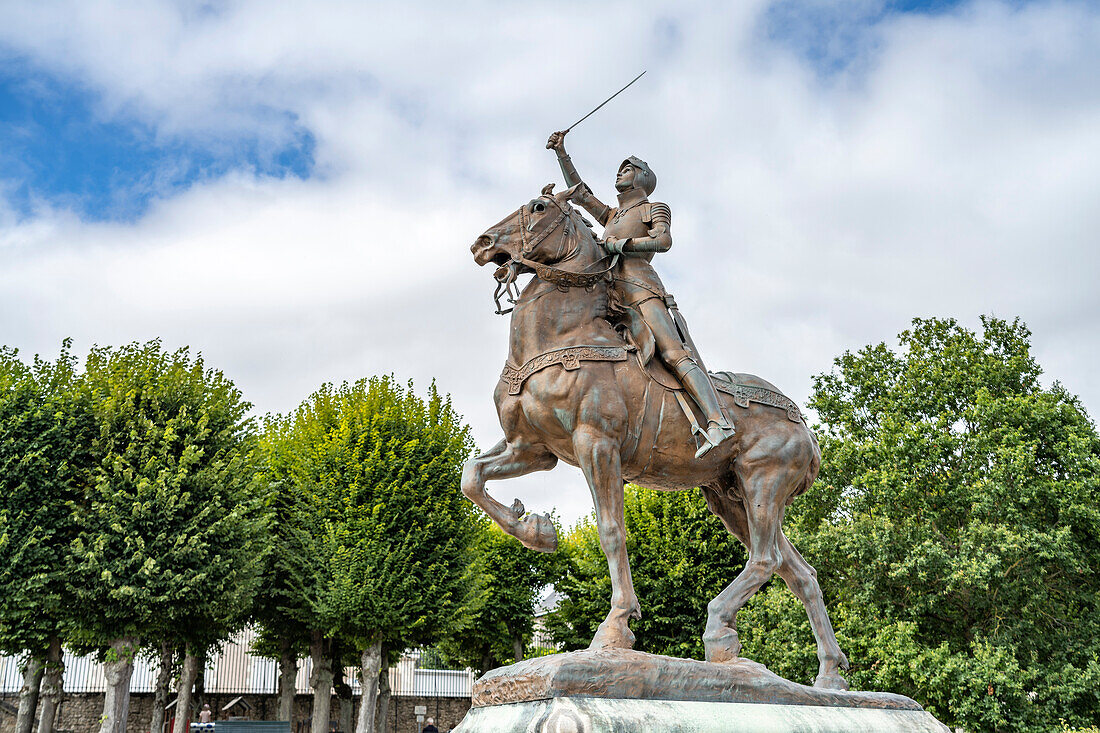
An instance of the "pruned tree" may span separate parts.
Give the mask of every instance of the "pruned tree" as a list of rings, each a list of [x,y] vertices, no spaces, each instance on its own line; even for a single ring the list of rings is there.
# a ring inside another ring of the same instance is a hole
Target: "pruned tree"
[[[267,416],[262,440],[269,502],[273,518],[273,540],[261,590],[257,597],[257,619],[261,625],[261,637],[256,649],[269,656],[278,655],[280,667],[279,698],[279,719],[292,720],[297,659],[303,650],[311,660],[310,685],[313,689],[312,730],[321,733],[328,730],[334,673],[332,665],[333,635],[319,609],[330,582],[323,543],[325,517],[332,511],[330,499],[311,473],[317,462],[312,452],[324,433],[316,430],[317,424],[303,416],[304,405],[289,416]]]
[[[107,687],[100,733],[125,733],[133,661],[144,642],[179,641],[186,649],[177,713],[177,731],[189,718],[187,671],[210,643],[236,629],[255,592],[264,546],[265,515],[256,482],[254,441],[247,403],[230,380],[184,348],[170,354],[156,341],[113,349],[93,348],[79,386],[96,422],[85,505],[79,515],[80,533],[73,545],[72,574],[82,580],[77,590],[81,604],[97,612],[81,615],[79,629],[83,642],[103,647]]]
[[[49,362],[36,357],[29,366],[21,362],[15,350],[0,347],[0,652],[25,656],[24,679],[16,725],[16,733],[29,733],[33,725],[40,687],[44,691],[38,733],[50,733],[62,693],[62,643],[70,631],[74,612],[74,589],[70,579],[71,545],[79,530],[75,518],[82,507],[84,474],[91,460],[87,448],[93,428],[89,410],[75,389],[76,364],[66,340],[57,361]]]
[[[313,509],[303,524],[316,534],[311,556],[324,565],[321,576],[328,579],[310,600],[316,617],[311,640],[315,687],[314,732],[319,733],[327,723],[333,673],[331,661],[334,640],[357,649],[364,692],[356,729],[360,733],[374,729],[376,683],[382,668],[383,645],[398,649],[433,641],[451,625],[464,600],[470,545],[475,527],[473,513],[458,491],[461,466],[472,447],[468,430],[433,384],[425,400],[385,376],[340,386],[325,385],[291,414],[270,424],[268,443],[276,454],[270,462],[276,480],[292,484],[309,497],[303,503]]]

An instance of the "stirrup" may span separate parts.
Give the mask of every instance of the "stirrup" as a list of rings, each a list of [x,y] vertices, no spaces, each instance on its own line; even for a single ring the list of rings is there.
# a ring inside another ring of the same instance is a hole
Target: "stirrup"
[[[698,459],[703,457],[711,450],[717,447],[735,434],[735,427],[731,424],[727,425],[723,425],[717,422],[709,422],[706,431],[700,431],[699,434],[703,439],[701,444],[694,455]],[[713,435],[716,431],[717,436]]]

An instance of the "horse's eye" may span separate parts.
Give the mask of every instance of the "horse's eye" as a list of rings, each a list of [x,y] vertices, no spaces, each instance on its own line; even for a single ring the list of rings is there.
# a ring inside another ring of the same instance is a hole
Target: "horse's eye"
[[[545,206],[542,202],[537,202],[533,205],[532,210],[533,212],[540,213],[545,211]]]

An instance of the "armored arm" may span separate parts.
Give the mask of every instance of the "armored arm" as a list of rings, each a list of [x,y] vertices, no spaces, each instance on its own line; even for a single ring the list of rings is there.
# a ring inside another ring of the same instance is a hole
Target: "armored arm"
[[[555,148],[555,152],[567,186],[570,187],[583,182],[570,157],[566,152],[564,146],[564,142],[560,146]]]
[[[588,185],[584,183],[566,151],[564,144],[565,132],[555,132],[550,137],[546,147],[554,150],[567,185],[571,187],[578,184],[582,184],[574,200],[580,205],[599,222],[601,226],[606,226],[611,211],[610,207],[604,204],[595,197]]]
[[[671,216],[669,207],[663,203],[647,203],[649,210],[644,216],[644,221],[649,225],[647,237],[634,237],[610,242],[608,246],[610,251],[623,253],[640,253],[667,252],[672,247],[672,240],[670,232]]]

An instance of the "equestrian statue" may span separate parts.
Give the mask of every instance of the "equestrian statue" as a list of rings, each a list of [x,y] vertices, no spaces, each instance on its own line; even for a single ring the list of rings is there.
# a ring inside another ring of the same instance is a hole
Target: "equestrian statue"
[[[565,132],[552,134],[546,146],[556,152],[568,188],[555,194],[552,184],[477,238],[470,249],[477,265],[494,264],[498,291],[512,292],[520,275],[534,276],[513,299],[508,357],[493,396],[505,438],[464,465],[461,490],[503,529],[531,549],[548,552],[557,548],[556,529],[546,515],[526,513],[521,501],[507,507],[486,493],[486,482],[552,469],[560,459],[581,469],[592,492],[601,548],[607,557],[612,583],[611,609],[592,639],[590,650],[631,649],[635,640],[628,620],[642,617],[626,551],[623,508],[624,481],[664,491],[701,489],[709,508],[748,549],[746,566],[709,605],[703,638],[707,662],[734,663],[740,659],[736,614],[776,572],[806,608],[817,644],[819,668],[814,686],[836,690],[848,689],[840,671],[849,665],[834,635],[815,572],[782,532],[785,508],[814,483],[820,464],[820,447],[795,403],[768,382],[750,374],[707,371],[679,312],[652,265],[654,256],[671,248],[671,213],[667,204],[650,201],[658,179],[648,165],[634,156],[623,161],[616,176],[617,205],[601,203],[578,174],[564,148]],[[603,229],[601,239],[573,203],[587,211]]]

